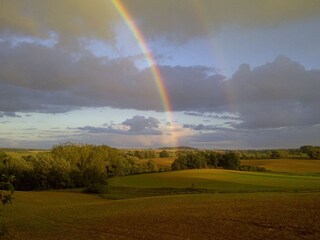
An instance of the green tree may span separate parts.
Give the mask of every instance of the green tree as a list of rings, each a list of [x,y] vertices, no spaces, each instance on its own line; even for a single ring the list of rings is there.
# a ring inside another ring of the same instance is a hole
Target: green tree
[[[171,166],[172,170],[194,169],[206,168],[207,166],[205,158],[203,153],[199,152],[188,152],[186,153],[180,153],[178,154],[178,158],[173,162]]]
[[[220,160],[219,165],[225,169],[236,170],[238,170],[240,167],[240,162],[239,155],[233,152],[228,152],[224,154],[222,159]]]
[[[164,150],[162,150],[159,154],[160,158],[168,158],[170,156],[168,151]]]

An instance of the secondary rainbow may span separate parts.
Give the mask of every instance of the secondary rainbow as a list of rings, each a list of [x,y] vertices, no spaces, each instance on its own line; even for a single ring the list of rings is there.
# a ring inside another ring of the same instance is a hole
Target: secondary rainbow
[[[165,111],[167,115],[167,119],[169,122],[173,122],[172,110],[168,93],[165,87],[164,82],[159,69],[153,56],[150,50],[142,33],[136,24],[134,20],[129,12],[123,3],[119,0],[111,0],[112,3],[116,10],[125,22],[135,38],[141,50],[145,56],[146,60],[150,66],[151,72],[154,79],[161,98],[162,103]],[[174,136],[174,143],[176,146],[176,140]]]

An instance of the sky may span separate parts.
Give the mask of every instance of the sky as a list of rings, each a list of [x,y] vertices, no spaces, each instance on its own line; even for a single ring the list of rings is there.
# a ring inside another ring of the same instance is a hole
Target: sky
[[[297,148],[303,145],[320,145],[320,0],[257,0],[88,0],[0,0],[0,147],[19,148],[50,148],[54,145],[67,142],[101,144],[119,148],[149,148],[187,146],[204,149],[250,149]]]

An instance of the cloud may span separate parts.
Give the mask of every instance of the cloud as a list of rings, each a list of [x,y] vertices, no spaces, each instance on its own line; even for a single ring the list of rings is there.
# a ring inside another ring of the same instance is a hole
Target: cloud
[[[88,126],[75,128],[76,130],[80,130],[91,134],[102,134],[125,135],[162,135],[162,133],[160,129],[159,128],[160,121],[158,119],[151,117],[147,118],[143,116],[135,116],[130,119],[125,120],[122,124],[118,125],[112,124],[104,124],[105,127],[100,127]]]
[[[320,99],[319,91],[320,87],[320,70],[306,70],[302,65],[283,56],[279,56],[272,62],[251,70],[248,65],[242,65],[232,78],[226,84],[226,93],[230,95],[231,99],[229,108],[238,113],[242,121],[237,127],[254,128],[274,128],[288,126],[293,126],[312,125],[320,123],[320,110],[318,106]]]
[[[197,124],[199,125],[191,124],[184,124],[183,126],[184,128],[188,128],[199,131],[214,131],[216,130],[227,129],[218,125],[209,125]]]
[[[13,112],[0,112],[0,118],[5,117],[10,117],[21,118],[21,116]],[[5,122],[7,122],[6,120]]]
[[[200,132],[197,134],[187,136],[180,140],[180,144],[189,144],[195,147],[210,149],[249,149],[273,149],[281,147],[284,148],[298,148],[303,145],[313,145],[319,143],[319,138],[320,130],[319,126],[304,126],[297,128],[293,127],[274,129],[221,129],[214,132]]]
[[[128,133],[129,132],[131,132],[136,134],[140,134],[140,133],[144,134],[161,135],[161,131],[156,129],[160,128],[159,127],[160,122],[158,119],[151,117],[147,118],[143,116],[134,116],[133,118],[125,120],[122,124],[129,127]]]
[[[22,43],[14,47],[5,41],[0,43],[0,108],[1,116],[15,116],[15,112],[32,112],[55,113],[65,112],[84,107],[98,107],[107,106],[112,108],[163,111],[164,109],[157,86],[152,76],[149,68],[139,70],[130,59],[122,58],[112,60],[106,57],[97,58],[85,49],[76,57],[60,48],[27,43]],[[184,67],[178,66],[159,66],[170,101],[170,105],[174,111],[184,111],[194,115],[200,114],[204,117],[235,121],[233,126],[237,128],[276,128],[280,127],[314,125],[320,123],[320,109],[318,105],[320,101],[320,69],[308,70],[299,63],[280,55],[274,61],[252,69],[248,64],[242,64],[230,79],[213,72],[211,68],[199,66]],[[135,130],[138,126],[129,126]],[[132,120],[128,120],[127,124],[131,124]]]
[[[97,58],[85,50],[76,58],[59,47],[48,47],[26,43],[21,44],[12,48],[9,43],[3,42],[0,46],[0,93],[0,111],[51,112],[61,112],[83,107],[92,107],[107,106],[115,108],[162,111],[164,109],[157,86],[148,68],[140,70],[134,66],[133,62],[125,58],[112,60],[105,57]],[[191,67],[181,67],[159,66],[164,78],[163,80],[171,100],[173,110],[204,109],[221,104],[219,99],[223,99],[223,93],[221,89],[224,77],[219,75],[208,75],[211,69],[199,66]]]
[[[157,91],[155,83],[152,79],[149,70],[141,71],[135,67],[133,62],[126,59],[111,60],[107,58],[97,58],[85,50],[77,59],[60,48],[55,47],[49,48],[44,46],[25,43],[15,47],[11,47],[7,42],[0,43],[0,100],[0,111],[26,111],[59,112],[68,111],[75,108],[82,107],[86,107],[107,106],[119,108],[148,109],[156,109],[160,111],[163,109],[159,95]],[[145,101],[147,97],[149,101]]]
[[[105,133],[112,134],[123,134],[127,133],[127,131],[116,129],[115,129],[111,127],[100,127],[86,126],[84,127],[80,127],[76,128],[76,129],[90,133],[97,134]]]
[[[122,0],[124,4],[135,19],[144,35],[151,40],[163,36],[170,41],[181,42],[206,35],[209,31],[215,33],[227,24],[249,27],[273,26],[279,24],[302,20],[313,17],[319,16],[320,8],[319,0],[299,1],[284,0],[280,1],[274,0],[261,2],[248,0],[237,1],[229,0],[178,0],[173,3],[171,0],[154,1],[136,0]],[[77,42],[79,38],[98,39],[113,41],[115,37],[114,25],[122,21],[110,1],[65,0],[48,1],[34,0],[30,1],[4,0],[1,5],[0,14],[0,33],[10,35],[31,36],[41,38],[46,38],[53,32],[57,33],[59,38],[59,44],[68,44]]]
[[[241,119],[237,116],[233,114],[234,115],[226,114],[228,113],[217,114],[205,112],[184,112],[185,115],[193,116],[197,117],[208,118],[216,119],[229,120],[239,120]]]
[[[0,17],[0,33],[7,35],[30,36],[40,38],[48,38],[52,32],[58,33],[60,43],[71,45],[70,43],[75,44],[81,37],[89,38],[112,39],[114,35],[112,29],[112,25],[117,18],[117,14],[108,1],[103,1],[95,0],[91,1],[81,0],[67,0],[69,1],[58,0],[53,2],[49,1],[34,0],[30,1],[9,0],[5,0],[1,2]]]

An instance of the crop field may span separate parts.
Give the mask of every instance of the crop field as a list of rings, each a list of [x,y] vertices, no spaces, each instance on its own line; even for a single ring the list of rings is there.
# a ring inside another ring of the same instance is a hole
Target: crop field
[[[236,239],[277,239],[320,239],[320,193],[246,193],[210,194],[195,194],[151,197],[121,200],[115,201],[103,199],[95,195],[89,195],[73,192],[16,192],[16,200],[13,205],[6,207],[4,213],[9,232],[8,239],[90,239]]]
[[[241,160],[241,164],[245,165],[249,165],[263,167],[274,172],[281,172],[300,173],[319,173],[320,175],[320,160],[314,160],[286,159],[270,159],[264,160],[258,159],[260,160]]]

